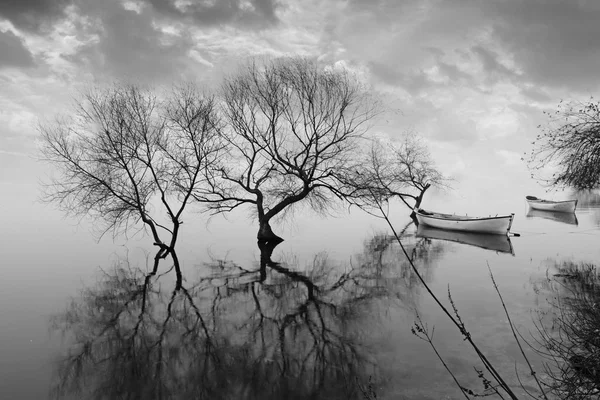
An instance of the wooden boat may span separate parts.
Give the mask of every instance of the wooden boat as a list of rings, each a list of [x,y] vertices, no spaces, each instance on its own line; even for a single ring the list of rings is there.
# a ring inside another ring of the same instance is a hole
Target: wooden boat
[[[415,212],[419,224],[427,225],[435,228],[467,232],[475,232],[497,234],[508,234],[512,225],[514,214],[489,217],[476,217],[462,216],[454,214],[446,214],[418,209]]]
[[[425,225],[419,225],[416,232],[416,236],[425,238],[449,241],[468,245],[503,253],[508,253],[514,256],[514,252],[512,244],[508,235],[502,235],[483,233],[452,231],[435,228]]]
[[[564,212],[571,213],[575,212],[578,200],[554,201],[540,199],[534,196],[526,196],[526,200],[530,207],[533,209],[545,211]]]
[[[547,219],[571,225],[578,225],[578,221],[575,213],[558,212],[537,210],[530,208],[525,216],[528,218],[540,218]]]

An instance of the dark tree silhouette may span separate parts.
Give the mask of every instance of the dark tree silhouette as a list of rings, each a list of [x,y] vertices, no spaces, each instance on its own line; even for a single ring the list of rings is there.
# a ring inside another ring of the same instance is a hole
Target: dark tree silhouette
[[[222,148],[219,135],[220,121],[215,110],[215,98],[202,94],[192,85],[175,88],[167,101],[161,102],[154,93],[134,85],[117,84],[107,89],[93,89],[84,94],[70,116],[53,124],[40,125],[43,157],[57,168],[59,174],[46,182],[43,200],[56,204],[69,215],[88,216],[103,223],[99,237],[110,231],[115,235],[130,234],[132,229],[148,229],[158,249],[156,257],[155,270],[159,260],[171,255],[180,283],[181,275],[175,248],[184,210],[189,203],[193,192],[206,181],[206,167],[214,162]]]
[[[571,187],[577,189],[590,189],[597,188],[600,183],[600,104],[592,98],[586,103],[576,102],[560,103],[555,112],[544,112],[549,120],[546,126],[540,126],[542,133],[538,135],[533,143],[533,149],[529,155],[527,162],[533,177],[550,185],[560,187]],[[557,170],[549,177],[543,175],[550,165]]]
[[[355,195],[351,200],[364,209],[371,209],[374,205],[370,198],[374,197],[380,202],[386,202],[393,198],[398,198],[408,207],[412,210],[419,208],[425,193],[431,186],[438,187],[446,187],[448,181],[436,167],[425,144],[414,132],[407,132],[399,143],[380,139],[373,140],[370,148],[356,172],[356,176],[349,184],[354,187],[361,196]]]
[[[335,205],[335,200],[345,199],[353,195],[345,186],[360,162],[358,155],[369,123],[378,113],[378,104],[351,74],[336,67],[324,66],[308,59],[287,58],[268,62],[262,66],[252,62],[238,74],[225,80],[223,88],[224,117],[228,124],[224,136],[228,143],[228,155],[217,169],[211,190],[193,192],[198,201],[205,202],[212,213],[228,212],[242,205],[249,204],[255,206],[259,227],[257,238],[262,241],[279,241],[283,240],[273,232],[270,223],[275,216],[281,216],[292,207],[303,203],[316,212],[323,212]]]

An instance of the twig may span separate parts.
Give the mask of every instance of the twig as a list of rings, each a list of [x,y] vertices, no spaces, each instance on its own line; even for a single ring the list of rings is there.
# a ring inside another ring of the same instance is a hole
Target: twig
[[[502,305],[510,327],[513,336],[516,342],[523,357],[527,364],[531,374],[536,382],[541,393],[542,398],[548,400],[540,382],[537,377],[536,373],[524,351],[520,341],[517,335],[513,324],[500,291],[492,273],[492,272],[488,262],[487,265],[493,285],[498,295]]]
[[[433,292],[426,282],[412,261],[387,215],[384,211],[382,206],[375,196],[373,196],[375,201],[385,220],[392,232],[409,263],[413,271],[423,286],[441,309],[452,322],[462,333],[464,328],[452,315]],[[519,400],[512,390],[496,370],[489,360],[485,356],[471,338],[470,335],[466,335],[465,338],[476,352],[478,356],[483,363],[487,370],[491,373],[493,377],[507,394],[514,400]]]
[[[434,328],[432,328],[431,336],[429,335],[428,328],[422,321],[417,311],[415,310],[417,320],[414,324],[413,328],[411,328],[411,332],[417,337],[429,343],[438,358],[444,367],[449,373],[456,384],[460,389],[462,393],[467,400],[470,400],[465,388],[460,384],[458,380],[437,350],[437,349],[433,343]]]

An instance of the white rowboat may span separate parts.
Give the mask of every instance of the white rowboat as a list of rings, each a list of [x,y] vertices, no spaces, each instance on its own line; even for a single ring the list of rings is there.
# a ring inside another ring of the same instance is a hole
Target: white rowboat
[[[435,228],[467,232],[475,232],[497,234],[508,234],[512,225],[514,214],[490,217],[473,217],[450,214],[445,214],[418,209],[415,212],[419,224],[427,225]]]
[[[534,196],[526,196],[526,200],[530,207],[530,208],[538,210],[547,211],[561,212],[574,213],[577,205],[578,200],[557,201],[553,201],[540,199]]]

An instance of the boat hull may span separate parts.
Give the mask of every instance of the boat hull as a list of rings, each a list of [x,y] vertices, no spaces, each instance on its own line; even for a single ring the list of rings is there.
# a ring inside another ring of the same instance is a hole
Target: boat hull
[[[538,199],[539,200],[533,200],[527,199],[528,206],[534,210],[549,211],[557,212],[574,213],[577,205],[577,200],[559,201],[550,201]]]
[[[415,212],[418,223],[436,228],[456,231],[467,232],[487,233],[494,234],[508,234],[512,225],[514,214],[500,216],[479,218],[473,217],[466,217],[450,214],[445,214],[430,212],[423,210],[418,210]]]

